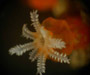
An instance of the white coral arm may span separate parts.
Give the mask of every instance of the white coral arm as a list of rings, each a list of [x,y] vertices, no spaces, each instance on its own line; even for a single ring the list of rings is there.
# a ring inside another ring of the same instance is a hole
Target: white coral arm
[[[22,30],[22,35],[28,39],[28,38],[32,39],[36,38],[34,37],[35,33],[36,32],[33,32],[29,31],[29,30],[26,26],[26,24],[24,24]]]
[[[9,52],[11,55],[15,54],[19,56],[26,52],[27,51],[32,50],[30,49],[34,49],[34,47],[32,43],[27,43],[23,45],[17,45],[9,50]]]
[[[33,51],[29,53],[31,54],[28,55],[30,55],[29,59],[33,62],[34,61],[38,58],[37,51],[38,53],[38,49],[33,49],[35,50],[31,50]]]
[[[59,52],[52,50],[54,49],[49,49],[52,51],[49,53],[49,57],[54,59],[57,60],[57,61],[63,63],[61,62],[68,63],[69,65],[70,61],[67,56],[67,55],[62,53],[60,54]]]
[[[40,55],[37,60],[37,74],[43,75],[41,74],[44,73],[45,73],[45,64],[46,60],[45,56],[41,55]]]
[[[30,16],[31,18],[32,24],[34,27],[37,33],[39,30],[39,26],[40,28],[39,24],[40,25],[38,17],[40,16],[37,14],[37,10],[36,10],[32,12],[30,12]]]
[[[58,39],[52,38],[54,39],[50,39],[51,44],[50,45],[51,49],[52,48],[58,49],[56,48],[60,49],[65,48],[65,45],[66,43],[60,39]]]

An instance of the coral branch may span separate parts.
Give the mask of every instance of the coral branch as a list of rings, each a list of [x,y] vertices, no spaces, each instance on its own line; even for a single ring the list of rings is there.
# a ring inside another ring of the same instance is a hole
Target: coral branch
[[[24,24],[22,30],[22,35],[28,39],[28,38],[33,39],[35,39],[34,34],[35,36],[35,32],[33,32],[29,31],[29,30],[26,26],[26,24]]]
[[[49,40],[51,41],[50,47],[52,48],[56,48],[60,49],[65,48],[65,42],[60,39],[56,39],[54,38]]]
[[[33,49],[35,50],[31,50],[33,51],[29,53],[31,54],[28,55],[30,55],[29,59],[32,61],[35,61],[33,60],[37,59],[38,55],[37,56],[38,49]]]
[[[70,64],[70,62],[66,54],[61,53],[61,55],[59,52],[55,51],[52,49],[50,50],[53,52],[49,53],[49,55],[50,57],[56,60],[57,60],[57,61],[62,63],[62,62]]]
[[[18,45],[14,47],[9,50],[9,53],[12,55],[16,53],[16,55],[20,56],[21,55],[27,51],[32,50],[30,49],[34,49],[34,45],[33,47],[32,43],[28,43],[23,45]]]
[[[32,24],[37,32],[38,32],[38,30],[40,26],[38,25],[40,25],[38,17],[40,16],[37,14],[37,10],[34,10],[36,11],[30,12],[30,16],[31,18]]]
[[[42,55],[40,55],[37,61],[37,74],[43,75],[41,74],[44,73],[45,73],[45,66],[46,58]]]

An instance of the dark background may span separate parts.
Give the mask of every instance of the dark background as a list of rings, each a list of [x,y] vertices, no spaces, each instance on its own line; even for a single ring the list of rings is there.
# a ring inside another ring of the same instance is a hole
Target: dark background
[[[29,12],[33,10],[29,8],[28,8],[25,6],[21,4],[20,0],[0,0],[0,33],[1,31],[0,36],[0,38],[1,42],[0,40],[1,45],[0,46],[1,46],[0,51],[0,73],[2,73],[1,75],[7,74],[8,75],[35,75],[36,73],[36,60],[35,62],[31,62],[28,58],[29,58],[29,54],[27,51],[24,55],[20,56],[15,56],[17,55],[10,56],[8,52],[9,48],[10,48],[18,44],[23,44],[27,42],[31,41],[33,40],[28,40],[22,37],[21,36],[22,31],[22,27],[24,23],[27,23],[30,30],[34,31],[34,29],[31,25],[30,27],[31,22],[30,21]],[[46,73],[42,75],[88,75],[90,74],[89,70],[90,72],[90,64],[85,66],[85,67],[78,69],[75,70],[70,67],[69,65],[65,64],[58,63],[48,60],[47,59],[46,66]],[[41,22],[46,18],[50,16],[54,17],[48,12],[39,12],[40,16],[40,18],[39,16]],[[82,1],[86,6],[90,11],[89,6],[90,5],[89,0],[82,0]],[[88,12],[89,14],[89,11]]]

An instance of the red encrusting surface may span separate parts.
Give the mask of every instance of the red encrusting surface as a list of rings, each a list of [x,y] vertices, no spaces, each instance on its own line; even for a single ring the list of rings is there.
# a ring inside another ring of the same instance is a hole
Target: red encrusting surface
[[[48,10],[55,6],[58,0],[28,0],[30,5],[32,6],[30,7],[43,11]]]
[[[89,31],[90,27],[90,26],[89,26],[83,22],[81,17],[79,16],[72,16],[74,17],[70,16],[66,18],[62,20],[63,19],[59,20],[55,19],[50,17],[44,20],[42,24],[45,28],[53,33],[53,38],[55,38],[62,39],[66,44],[66,48],[60,49],[62,50],[57,49],[53,49],[56,50],[61,53],[66,53],[68,55],[72,53],[72,50],[86,49],[88,46],[90,42],[90,34],[89,36],[90,30]]]
[[[90,34],[89,36],[90,30],[90,26],[88,25],[84,22],[83,22],[81,17],[79,16],[72,16],[74,17],[70,16],[68,18],[67,16],[67,21],[69,24],[71,31],[74,33],[75,37],[75,47],[74,48],[75,50],[80,49],[86,49],[88,46],[90,42]]]
[[[65,20],[59,20],[52,18],[46,18],[48,19],[44,20],[42,24],[45,28],[53,33],[53,38],[62,39],[66,44],[66,48],[60,49],[62,50],[58,49],[53,49],[56,50],[61,53],[66,53],[67,55],[71,54],[72,50],[73,50],[74,42],[74,36],[71,30],[70,29],[69,25],[68,24]]]

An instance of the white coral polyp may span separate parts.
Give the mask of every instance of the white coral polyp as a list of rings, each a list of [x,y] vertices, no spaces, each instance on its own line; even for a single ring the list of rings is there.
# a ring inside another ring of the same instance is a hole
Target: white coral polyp
[[[29,31],[25,23],[22,29],[22,35],[27,38],[33,39],[33,42],[28,43],[23,45],[18,45],[10,49],[9,52],[11,55],[15,54],[19,56],[26,52],[27,51],[28,51],[32,50],[30,54],[30,58],[28,58],[32,61],[36,60],[37,58],[37,73],[40,73],[38,74],[42,75],[42,73],[45,73],[45,63],[47,58],[45,57],[47,56],[54,59],[57,60],[57,61],[62,63],[62,62],[66,63],[70,63],[68,58],[67,58],[66,54],[61,54],[53,50],[54,47],[54,49],[56,48],[61,50],[66,47],[65,46],[66,43],[60,39],[52,38],[51,34],[50,36],[50,31],[46,30],[43,26],[40,25],[38,17],[39,15],[38,16],[37,11],[37,10],[30,13],[31,17],[32,24],[34,27],[36,31],[37,32],[33,32]],[[41,51],[39,54],[38,51],[40,48],[41,50]],[[46,51],[48,55],[46,55],[44,52]]]

